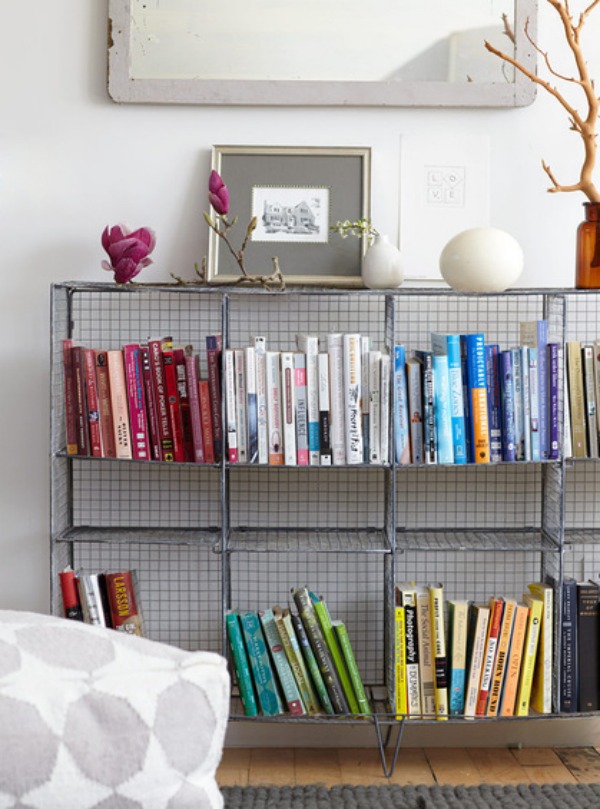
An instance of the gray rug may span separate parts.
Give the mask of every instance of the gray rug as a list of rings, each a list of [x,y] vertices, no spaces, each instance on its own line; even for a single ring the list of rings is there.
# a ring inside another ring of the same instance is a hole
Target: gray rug
[[[516,786],[501,786],[487,785],[466,787],[436,786],[338,786],[331,789],[316,785],[289,787],[230,787],[221,789],[225,800],[225,809],[600,809],[600,784],[580,784],[538,785],[524,784]]]

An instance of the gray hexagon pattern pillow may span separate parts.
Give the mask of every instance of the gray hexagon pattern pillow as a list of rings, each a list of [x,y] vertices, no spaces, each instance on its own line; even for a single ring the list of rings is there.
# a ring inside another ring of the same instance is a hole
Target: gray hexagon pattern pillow
[[[186,652],[163,644],[74,621],[24,612],[0,611],[0,809],[215,809],[224,805],[214,776],[221,757],[229,706],[229,679],[224,658],[209,652]]]

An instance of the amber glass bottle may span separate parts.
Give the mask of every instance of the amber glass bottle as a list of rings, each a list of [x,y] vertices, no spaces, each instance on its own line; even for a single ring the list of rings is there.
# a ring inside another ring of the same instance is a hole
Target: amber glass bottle
[[[576,287],[582,289],[600,289],[600,203],[594,202],[584,202],[585,220],[579,226],[577,232],[576,259]]]

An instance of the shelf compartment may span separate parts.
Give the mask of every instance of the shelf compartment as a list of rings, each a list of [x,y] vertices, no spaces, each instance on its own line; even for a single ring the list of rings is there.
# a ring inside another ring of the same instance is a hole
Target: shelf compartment
[[[537,529],[519,531],[507,529],[478,529],[465,528],[452,530],[422,529],[401,529],[396,532],[397,551],[402,552],[441,552],[445,551],[460,552],[511,552],[534,553],[546,552],[559,553],[559,546]]]
[[[131,543],[142,544],[188,545],[193,546],[205,545],[214,551],[220,540],[221,534],[221,528],[203,529],[186,528],[176,529],[160,529],[148,527],[125,528],[118,526],[108,527],[80,527],[69,529],[60,533],[53,541],[65,543],[93,543],[122,545]]]
[[[348,530],[289,528],[279,529],[239,528],[231,530],[226,549],[232,553],[240,552],[261,553],[285,553],[290,552],[323,553],[390,553],[391,551],[384,532],[380,530]]]

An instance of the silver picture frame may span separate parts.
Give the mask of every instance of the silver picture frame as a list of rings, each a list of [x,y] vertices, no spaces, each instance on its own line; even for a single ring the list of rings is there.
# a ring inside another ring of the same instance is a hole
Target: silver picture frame
[[[246,269],[251,275],[269,275],[273,269],[273,256],[277,257],[286,284],[349,288],[362,286],[361,263],[367,246],[366,237],[342,237],[330,229],[338,220],[370,218],[370,195],[371,151],[369,147],[314,147],[214,145],[212,153],[212,168],[217,171],[229,189],[230,201],[229,221],[238,219],[228,235],[237,250],[243,241],[247,226],[253,216],[257,216],[257,227],[247,245],[244,254]],[[240,269],[221,237],[210,229],[207,263],[207,281],[212,284],[230,284],[240,280]]]

